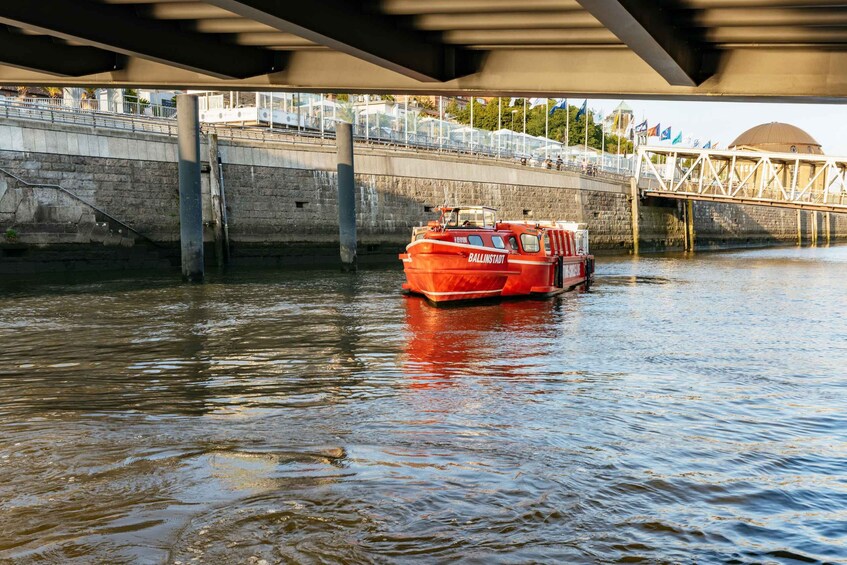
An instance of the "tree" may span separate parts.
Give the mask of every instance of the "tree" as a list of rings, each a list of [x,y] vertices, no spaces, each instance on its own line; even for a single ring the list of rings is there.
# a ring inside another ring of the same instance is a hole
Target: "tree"
[[[45,90],[50,98],[55,99],[61,98],[63,95],[63,89],[58,87],[46,87]]]

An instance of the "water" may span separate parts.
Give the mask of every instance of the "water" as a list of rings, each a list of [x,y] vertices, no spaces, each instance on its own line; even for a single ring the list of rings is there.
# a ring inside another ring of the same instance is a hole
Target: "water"
[[[847,561],[847,247],[812,249],[785,249],[645,258],[601,258],[595,287],[557,299],[441,309],[399,295],[400,270],[365,271],[353,276],[328,271],[239,273],[197,287],[175,284],[173,276],[4,281],[0,289],[0,560],[55,563],[502,562],[794,563]]]

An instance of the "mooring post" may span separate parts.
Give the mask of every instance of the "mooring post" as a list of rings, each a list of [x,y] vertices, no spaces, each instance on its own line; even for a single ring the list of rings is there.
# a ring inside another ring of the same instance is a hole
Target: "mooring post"
[[[696,243],[695,240],[695,228],[694,224],[693,201],[691,200],[686,200],[686,207],[687,231],[688,251],[694,252]]]
[[[223,242],[223,219],[221,199],[221,181],[218,150],[218,136],[211,133],[207,135],[207,140],[210,168],[210,189],[212,218],[214,225],[214,237],[216,261],[219,268],[223,267],[225,263],[224,243]]]
[[[337,155],[338,198],[340,249],[342,268],[351,271],[356,270],[357,251],[355,196],[353,143],[352,124],[339,122],[336,128]]]
[[[177,95],[179,203],[182,274],[184,280],[192,282],[202,282],[204,278],[204,261],[200,147],[198,101],[195,95]]]
[[[633,244],[633,255],[639,255],[639,241],[640,237],[639,222],[639,197],[637,179],[633,177],[630,179],[631,191],[631,220]]]

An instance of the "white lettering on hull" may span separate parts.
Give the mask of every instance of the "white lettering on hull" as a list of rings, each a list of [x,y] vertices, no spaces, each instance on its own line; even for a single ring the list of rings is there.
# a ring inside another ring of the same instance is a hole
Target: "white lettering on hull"
[[[470,253],[468,257],[468,262],[471,263],[494,264],[504,264],[507,255],[500,254]]]
[[[564,264],[563,267],[563,278],[566,279],[580,276],[580,264]]]

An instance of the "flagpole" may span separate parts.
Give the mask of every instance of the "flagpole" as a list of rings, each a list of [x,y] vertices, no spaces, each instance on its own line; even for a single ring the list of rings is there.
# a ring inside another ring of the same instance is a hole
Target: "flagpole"
[[[621,115],[620,104],[618,108],[617,129],[617,146],[616,150],[617,156],[617,172],[620,172],[620,147],[621,137],[620,133],[621,121]]]
[[[549,98],[546,98],[545,113],[545,160],[549,158],[549,102]]]
[[[442,148],[443,140],[443,122],[444,118],[443,113],[443,96],[439,96],[439,150],[443,149]]]
[[[526,157],[526,108],[527,100],[525,97],[523,100],[523,156]]]
[[[569,146],[570,148],[569,141],[569,103],[567,99],[565,100],[566,108],[566,155],[569,155]]]
[[[408,95],[405,95],[404,106],[404,131],[405,145],[408,146]]]
[[[475,96],[471,96],[470,105],[471,103],[470,114],[470,152],[473,156],[474,140],[474,114]]]
[[[500,136],[501,138],[500,131],[502,128],[502,98],[498,96],[498,122],[497,153],[497,157],[500,158]]]
[[[587,101],[586,103],[586,111],[584,115],[585,119],[584,138],[584,153],[586,160],[588,156],[588,123],[589,119],[590,111],[587,107]]]

